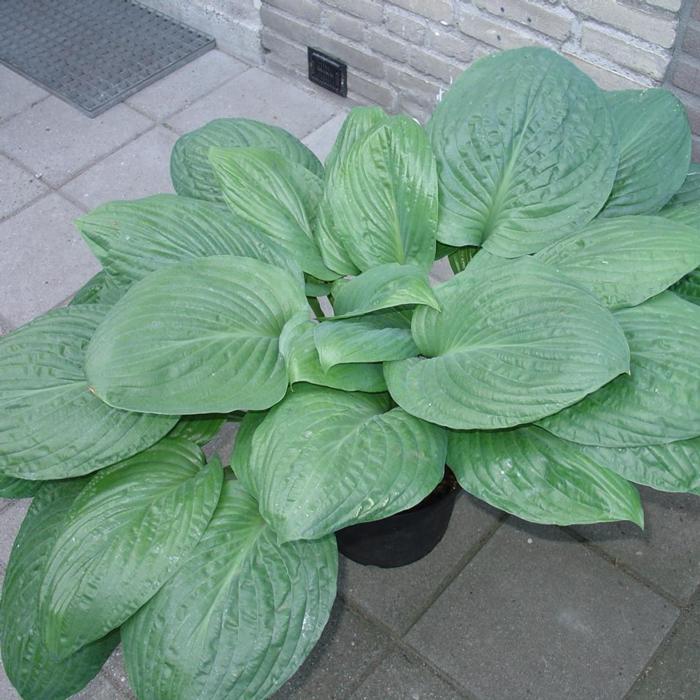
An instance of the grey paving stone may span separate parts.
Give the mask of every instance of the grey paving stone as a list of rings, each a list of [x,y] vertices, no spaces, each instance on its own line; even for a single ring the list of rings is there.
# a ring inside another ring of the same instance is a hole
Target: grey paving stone
[[[349,698],[355,700],[459,700],[465,696],[440,678],[416,658],[405,654],[397,650],[389,655]]]
[[[2,660],[0,658],[0,700],[21,700],[20,696],[14,688],[6,675],[2,664]]]
[[[0,259],[0,314],[16,327],[57,305],[75,291],[100,269],[98,263],[80,237],[72,222],[82,212],[57,194],[53,193],[13,216],[0,223],[0,239],[4,251]]]
[[[361,565],[341,556],[340,591],[348,600],[399,634],[403,634],[428,606],[443,585],[446,578],[457,570],[465,556],[488,534],[498,526],[498,512],[464,493],[459,496],[445,537],[429,555],[411,565],[390,569]]]
[[[0,566],[5,567],[9,560],[14,541],[30,505],[30,500],[21,500],[13,503],[10,507],[3,510],[0,514]]]
[[[690,607],[676,624],[672,632],[662,645],[652,661],[639,678],[625,700],[698,700],[700,685],[700,595],[696,595]]]
[[[253,68],[231,80],[168,120],[169,124],[180,133],[191,131],[214,119],[224,117],[242,117],[255,119],[284,128],[300,138],[305,137],[333,116],[338,111],[335,107],[316,96],[276,76],[257,68]]]
[[[303,141],[315,154],[323,163],[335,142],[337,136],[348,114],[344,111],[335,116],[304,138]]]
[[[503,526],[406,636],[407,641],[479,700],[522,700],[527,697],[539,700],[621,700],[658,646],[679,614],[675,607],[557,529],[531,526],[514,521]]]
[[[601,548],[609,555],[637,572],[680,600],[687,601],[700,584],[700,497],[688,494],[670,494],[644,488],[641,490],[645,513],[645,528],[644,532],[630,523],[620,523],[574,528],[581,534]]]
[[[142,135],[91,167],[63,187],[61,191],[85,208],[92,209],[105,202],[117,200],[135,199],[164,192],[173,192],[169,174],[170,153],[178,136],[170,130],[159,126]]]
[[[92,681],[80,692],[72,697],[72,700],[125,700],[126,696],[111,683],[104,675],[100,674]]]
[[[235,422],[225,423],[216,438],[209,443],[204,447],[204,451],[208,459],[215,455],[219,457],[224,466],[228,466],[230,462],[231,453],[240,424]]]
[[[124,664],[122,648],[120,644],[115,650],[103,667],[103,673],[110,678],[114,685],[121,690],[125,697],[130,699],[135,697],[131,691],[129,684],[128,678]]]
[[[123,104],[118,105],[94,119],[89,118],[55,97],[51,96],[28,110],[0,124],[0,149],[12,156],[51,185],[59,186],[96,160],[129,141],[152,125],[152,121]]]
[[[359,683],[369,665],[385,652],[389,642],[385,636],[366,621],[337,601],[331,617],[318,643],[306,661],[292,678],[273,696],[274,700],[334,700],[347,697]]]
[[[455,275],[451,268],[447,257],[443,257],[434,263],[429,276],[437,283],[441,283],[450,279]]]
[[[228,80],[248,70],[249,66],[217,50],[213,50],[187,64],[168,76],[130,97],[126,103],[159,121],[190,105],[194,101]]]
[[[0,336],[4,335],[10,332],[12,328],[11,324],[4,318],[0,316]]]
[[[7,217],[23,206],[43,193],[50,191],[47,187],[31,174],[0,154],[0,219]]]
[[[11,70],[0,64],[0,122],[15,114],[21,112],[48,96],[48,92]]]

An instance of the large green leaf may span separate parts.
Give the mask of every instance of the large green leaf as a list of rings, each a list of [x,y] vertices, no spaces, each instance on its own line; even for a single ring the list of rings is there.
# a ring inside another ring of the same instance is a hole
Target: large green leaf
[[[341,167],[349,152],[358,141],[368,133],[383,124],[390,123],[390,117],[378,106],[353,107],[348,114],[325,161],[325,174],[327,178],[337,169]]]
[[[71,506],[47,562],[40,598],[43,639],[49,651],[58,658],[64,658],[117,628],[145,604],[176,571],[200,539],[218,503],[223,475],[221,465],[216,459],[206,467],[200,447],[184,439],[165,439],[148,450],[100,472],[92,478]]]
[[[658,212],[680,188],[686,178],[691,154],[691,135],[684,107],[673,94],[664,89],[641,89],[605,93],[620,140],[621,153],[618,170],[610,197],[601,213],[604,218],[636,214],[652,214]]]
[[[542,427],[565,439],[584,444],[614,447],[625,447],[661,444],[700,436],[700,307],[681,299],[667,291],[637,307],[617,311],[614,316],[625,332],[631,352],[631,375],[620,377],[575,405],[541,421]]]
[[[179,195],[212,201],[224,202],[219,181],[208,159],[208,154],[211,147],[231,148],[240,147],[260,147],[274,151],[289,160],[300,164],[318,176],[323,177],[323,167],[313,153],[293,135],[281,128],[253,120],[238,118],[227,118],[213,120],[200,128],[181,136],[176,143],[171,154],[170,171],[174,189]]]
[[[314,328],[314,340],[322,368],[327,369],[342,363],[380,362],[390,360],[400,360],[420,354],[411,335],[411,311],[396,309],[389,309],[362,316],[321,323]]]
[[[430,286],[428,275],[425,270],[412,264],[406,265],[387,263],[373,268],[350,280],[340,280],[333,285],[333,304],[336,318],[359,316],[375,311],[405,305],[424,304],[439,310],[438,303]]]
[[[41,639],[40,631],[39,594],[48,558],[54,543],[62,531],[67,512],[85,484],[83,479],[43,485],[33,502],[19,532],[6,570],[0,607],[0,634],[3,668],[12,683],[25,700],[64,700],[80,690],[96,675],[119,641],[119,634],[115,633],[82,649],[67,659],[58,661],[51,655]]]
[[[273,151],[257,148],[237,148],[233,149],[211,149],[210,160],[221,182],[225,201],[237,216],[260,228],[282,248],[290,258],[297,261],[304,271],[321,280],[332,280],[339,276],[327,268],[323,262],[320,250],[313,234],[313,225],[323,185],[322,180],[299,164],[289,161]]]
[[[226,417],[218,414],[205,415],[183,416],[170,432],[167,437],[178,438],[184,438],[192,441],[201,446],[205,445],[213,439],[226,421]]]
[[[582,446],[586,453],[590,455],[599,462],[628,480],[664,491],[694,493],[700,495],[700,437],[666,444],[624,448],[609,448],[589,446]]]
[[[534,425],[509,430],[456,432],[450,430],[449,439],[448,462],[464,490],[502,510],[532,522],[563,525],[629,520],[643,527],[643,512],[638,493],[630,483],[605,467],[605,463],[586,453],[582,447],[559,439]]]
[[[613,219],[595,221],[580,231],[554,243],[537,253],[536,258],[577,282],[600,298],[606,306],[613,308],[637,305],[661,292],[700,264],[700,235],[688,227],[660,217],[646,216],[623,216]]]
[[[679,189],[669,201],[667,207],[673,208],[679,205],[685,205],[693,203],[700,202],[700,163],[692,163],[691,161],[687,174],[683,183]]]
[[[321,364],[319,355],[314,340],[314,331],[317,325],[302,314],[291,320],[283,330],[280,339],[280,351],[285,359],[290,384],[304,382],[349,391],[386,392],[386,385],[381,364],[364,363],[360,364],[338,365],[326,369]]]
[[[700,267],[684,277],[676,284],[672,287],[672,291],[686,300],[698,305],[700,305]]]
[[[457,429],[490,429],[514,426],[548,415],[579,400],[629,368],[629,351],[623,332],[611,313],[580,287],[538,262],[526,259],[473,269],[472,265],[435,290],[442,312],[420,306],[413,314],[412,334],[422,356],[385,364],[385,375],[390,392],[397,403],[410,413],[426,420]]]
[[[298,274],[298,266],[281,247],[257,226],[235,215],[223,205],[177,196],[163,194],[132,201],[119,201],[105,204],[78,219],[76,224],[84,238],[89,242],[113,282],[122,286],[128,286],[154,270],[178,262],[215,255],[232,255],[255,258]]]
[[[249,460],[237,466],[237,472],[258,499],[261,513],[282,541],[318,538],[355,523],[380,519],[415,505],[427,496],[443,478],[447,441],[446,433],[440,428],[415,418],[399,408],[392,408],[388,396],[351,393],[316,387],[300,387],[271,410],[253,433]]]
[[[256,502],[237,481],[226,481],[218,507],[202,539],[181,569],[122,629],[125,662],[132,688],[140,700],[230,700],[234,698],[261,700],[270,696],[298,667],[315,644],[327,620],[336,593],[337,551],[333,536],[315,541],[280,544],[276,533],[260,518]]]
[[[281,399],[287,388],[287,374],[278,346],[279,335],[286,321],[299,312],[308,311],[302,282],[280,269],[254,259],[230,256],[216,256],[174,265],[155,271],[133,286],[112,309],[97,330],[87,350],[86,373],[96,394],[111,405],[156,413],[194,414],[268,408]]]
[[[34,497],[45,482],[40,481],[20,479],[0,474],[0,498],[7,499],[21,499]]]
[[[435,161],[425,133],[420,125],[406,116],[386,117],[366,131],[347,148],[344,142],[328,175],[321,207],[319,239],[328,250],[328,264],[334,266],[334,258],[340,257],[342,261],[363,271],[385,263],[412,263],[428,269],[434,260],[438,205]]]
[[[618,163],[619,149],[608,107],[601,92],[590,79],[567,60],[544,48],[525,48],[484,57],[462,74],[437,106],[427,127],[437,160],[440,189],[440,219],[437,240],[456,246],[480,245],[502,257],[514,257],[533,252],[586,224],[600,211],[610,192]]]
[[[98,304],[103,304],[109,306],[113,305],[126,292],[126,286],[121,287],[107,274],[104,269],[97,273],[76,292],[69,305]]]
[[[20,478],[46,480],[76,476],[89,473],[137,453],[153,444],[169,431],[177,420],[177,416],[155,416],[118,410],[105,404],[90,391],[83,366],[86,346],[108,309],[102,305],[89,304],[54,310],[0,340],[0,473]]]
[[[242,420],[238,431],[236,437],[231,456],[231,468],[234,473],[245,485],[249,492],[252,490],[252,484],[248,483],[246,479],[248,472],[248,464],[252,447],[252,439],[255,432],[268,413],[260,410],[260,412],[248,412]]]
[[[465,246],[453,250],[449,255],[449,263],[452,270],[455,274],[463,271],[480,250],[480,248],[473,246]]]

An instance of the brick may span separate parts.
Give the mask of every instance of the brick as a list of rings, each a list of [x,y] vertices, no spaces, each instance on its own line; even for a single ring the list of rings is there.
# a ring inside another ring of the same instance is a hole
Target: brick
[[[420,72],[436,78],[446,83],[450,83],[455,78],[463,72],[465,66],[460,66],[446,59],[431,54],[427,52],[422,47],[411,50],[409,61],[410,65]]]
[[[285,66],[287,70],[297,70],[298,72],[305,73],[308,67],[308,60],[307,51],[299,45],[290,42],[269,28],[264,27],[261,34],[262,45],[264,49],[275,57]]]
[[[312,22],[319,22],[321,17],[321,8],[319,3],[315,0],[263,0],[263,5],[267,4],[273,7],[287,12],[299,18]]]
[[[456,574],[466,553],[477,548],[480,542],[498,526],[498,512],[464,493],[459,495],[446,535],[435,549],[422,559],[408,566],[392,569],[361,565],[341,556],[340,593],[357,607],[399,635],[403,635],[427,608],[447,578]]]
[[[465,688],[469,696],[505,700],[532,698],[539,700],[590,700],[594,698],[623,698],[675,621],[679,610],[556,528],[528,525],[514,519],[500,528],[404,638],[412,647]]]
[[[165,192],[173,192],[169,171],[170,154],[178,135],[162,126],[158,126],[94,165],[62,188],[61,192],[84,208],[91,209],[105,202],[123,199],[134,199]]]
[[[324,0],[325,4],[336,8],[372,23],[381,23],[383,16],[383,7],[382,3],[372,0]]]
[[[648,488],[641,488],[645,513],[645,531],[627,523],[618,523],[596,526],[573,528],[617,561],[622,563],[682,602],[687,602],[700,584],[700,498],[694,495],[662,493]]]
[[[692,132],[697,135],[700,134],[700,98],[685,92],[678,90],[674,92],[684,105],[687,113]]]
[[[528,0],[474,0],[475,6],[492,14],[524,25],[559,40],[564,40],[569,36],[574,15],[568,10],[558,7],[549,7],[533,3]]]
[[[674,73],[672,78],[673,84],[695,95],[700,95],[700,62],[686,56],[681,56],[680,60],[676,63]]]
[[[598,20],[633,35],[669,49],[674,43],[676,36],[676,20],[663,17],[650,11],[645,11],[625,5],[615,0],[565,0],[570,9]]]
[[[371,103],[382,106],[385,110],[394,111],[396,104],[396,91],[391,87],[378,80],[363,77],[353,72],[348,72],[348,89],[350,93],[360,96]]]
[[[409,11],[431,20],[449,23],[453,20],[453,6],[451,0],[390,0],[391,3]]]
[[[406,62],[408,55],[408,45],[404,42],[397,40],[387,33],[374,28],[369,28],[366,34],[366,41],[369,48],[390,58],[402,62]]]
[[[3,243],[3,253],[0,257],[0,314],[16,327],[21,325],[61,303],[76,291],[101,268],[72,223],[83,212],[53,192],[0,224],[0,239]]]
[[[32,174],[0,154],[0,219],[7,217],[32,200],[44,193],[48,192],[48,188]]]
[[[596,53],[609,59],[614,62],[648,76],[656,80],[662,80],[670,60],[670,54],[662,49],[651,50],[635,44],[629,38],[619,33],[604,29],[586,21],[583,25],[581,41],[584,49]]]
[[[649,87],[653,85],[651,80],[642,76],[634,79],[612,69],[592,62],[586,58],[572,54],[567,51],[563,51],[563,55],[595,81],[600,88],[608,90],[638,89],[644,87]]]
[[[346,697],[366,672],[368,666],[380,658],[388,646],[388,638],[363,619],[340,603],[336,602],[329,621],[319,641],[307,659],[297,672],[271,699],[276,700],[300,700],[340,698]]]
[[[428,120],[432,112],[432,108],[423,106],[413,101],[408,97],[404,95],[400,95],[399,100],[399,112],[415,119],[421,124],[425,124]]]
[[[687,27],[682,46],[684,51],[696,58],[700,58],[700,25],[689,23]]]
[[[338,13],[331,13],[328,18],[328,28],[334,32],[344,37],[360,42],[364,41],[364,34],[365,24],[362,20]]]
[[[370,675],[350,697],[349,700],[405,700],[409,698],[424,700],[460,700],[463,696],[435,674],[423,663],[418,659],[397,650],[390,654]]]
[[[420,20],[416,18],[410,17],[397,11],[393,11],[387,7],[386,12],[386,28],[391,32],[399,36],[412,44],[419,45],[423,43],[426,31],[426,24],[425,20]]]
[[[414,75],[394,66],[387,66],[386,79],[400,93],[405,90],[415,102],[423,106],[432,108],[435,104],[441,89],[438,83]]]
[[[646,4],[655,7],[668,10],[674,12],[678,11],[681,7],[682,4],[682,0],[645,0]]]
[[[465,63],[471,61],[476,43],[474,40],[461,34],[454,34],[444,31],[435,29],[428,32],[427,37],[428,46],[436,52]]]
[[[543,44],[542,42],[532,35],[520,30],[506,26],[501,23],[470,11],[465,8],[461,14],[458,25],[461,32],[499,49],[509,49]]]

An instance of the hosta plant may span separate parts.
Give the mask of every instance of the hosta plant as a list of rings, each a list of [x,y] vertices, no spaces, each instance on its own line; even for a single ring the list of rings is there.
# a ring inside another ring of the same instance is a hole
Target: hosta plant
[[[411,508],[435,489],[449,464],[465,491],[523,520],[562,525],[627,520],[644,524],[637,483],[668,491],[700,493],[700,173],[690,162],[691,137],[683,108],[664,90],[603,92],[572,64],[545,49],[522,49],[479,60],[446,93],[425,129],[413,120],[366,107],[351,111],[324,166],[299,140],[279,128],[244,119],[219,119],[178,139],[171,158],[174,194],[103,205],[76,223],[104,269],[72,300],[0,340],[0,487],[7,498],[35,496],[7,566],[0,610],[3,665],[14,686],[26,700],[61,700],[88,683],[121,639],[128,678],[139,700],[225,700],[268,697],[295,671],[317,641],[334,601],[338,560],[334,531]],[[205,457],[201,448],[230,420],[241,421],[230,467]],[[439,256],[448,256],[456,274],[444,284],[430,284],[429,271]]]

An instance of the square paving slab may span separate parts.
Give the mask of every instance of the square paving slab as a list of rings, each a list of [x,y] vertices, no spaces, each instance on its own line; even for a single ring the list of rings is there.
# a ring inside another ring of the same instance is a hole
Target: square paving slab
[[[516,521],[503,526],[406,636],[407,641],[479,700],[620,700],[633,683],[679,614],[676,608],[557,529],[525,526]]]

